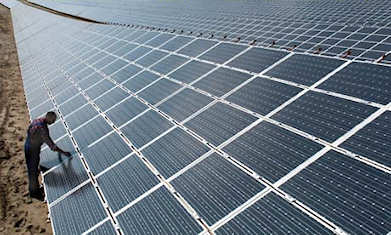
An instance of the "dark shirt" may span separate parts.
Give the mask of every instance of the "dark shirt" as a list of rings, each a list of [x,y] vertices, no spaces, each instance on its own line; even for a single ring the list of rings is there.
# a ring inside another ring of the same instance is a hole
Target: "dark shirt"
[[[52,140],[49,134],[49,130],[45,118],[39,118],[34,120],[33,120],[29,127],[27,131],[27,136],[26,143],[28,147],[28,148],[35,149],[40,149],[43,143],[46,143],[52,151],[54,151],[58,148]]]

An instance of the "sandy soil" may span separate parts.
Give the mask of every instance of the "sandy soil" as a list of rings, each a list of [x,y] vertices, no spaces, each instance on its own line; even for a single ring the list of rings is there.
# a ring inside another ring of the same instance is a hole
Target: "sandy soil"
[[[27,182],[27,175],[24,158],[23,147],[25,134],[29,121],[28,114],[19,67],[16,49],[13,34],[11,16],[8,8],[0,5],[0,234],[51,234],[51,227],[47,220],[47,208],[46,203],[40,202],[34,199],[32,200],[28,197]]]

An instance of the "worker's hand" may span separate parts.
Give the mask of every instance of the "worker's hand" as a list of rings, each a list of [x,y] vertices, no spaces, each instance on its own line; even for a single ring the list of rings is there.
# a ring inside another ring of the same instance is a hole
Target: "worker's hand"
[[[71,153],[69,152],[63,152],[64,155],[68,157],[72,156],[71,155]]]

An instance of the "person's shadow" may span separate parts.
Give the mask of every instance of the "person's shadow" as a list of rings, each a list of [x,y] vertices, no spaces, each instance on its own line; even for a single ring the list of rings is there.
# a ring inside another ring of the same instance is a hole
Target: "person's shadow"
[[[79,157],[78,157],[76,153],[72,153],[71,157],[67,157],[60,153],[58,155],[58,160],[61,164],[56,166],[56,167],[46,174],[44,176],[44,182],[48,189],[54,187],[56,188],[61,187],[65,190],[69,190],[75,187],[88,179],[88,175],[87,172],[83,166],[81,161]]]

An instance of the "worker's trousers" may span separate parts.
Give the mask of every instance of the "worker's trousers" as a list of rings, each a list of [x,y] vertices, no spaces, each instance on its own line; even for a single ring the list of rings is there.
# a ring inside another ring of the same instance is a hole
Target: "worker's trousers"
[[[29,182],[29,190],[30,194],[36,194],[40,192],[39,189],[39,183],[38,179],[39,173],[39,168],[38,170],[40,159],[40,148],[32,148],[29,144],[28,140],[27,138],[25,145],[25,157],[27,165],[28,176]]]

